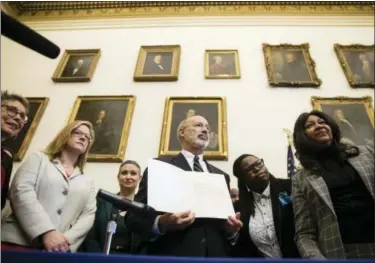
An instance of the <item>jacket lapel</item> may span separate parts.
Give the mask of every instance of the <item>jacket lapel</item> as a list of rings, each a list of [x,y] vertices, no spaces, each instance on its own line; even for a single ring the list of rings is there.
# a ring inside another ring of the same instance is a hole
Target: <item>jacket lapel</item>
[[[174,165],[186,171],[192,171],[192,170],[189,164],[186,159],[182,154],[183,153],[179,153],[177,156],[172,158],[172,163],[176,164]]]
[[[314,173],[315,174],[310,174],[306,176],[307,179],[310,184],[315,191],[319,196],[322,199],[335,215],[336,215],[333,207],[332,201],[330,197],[328,188],[324,180],[321,176]]]
[[[358,173],[364,183],[366,187],[369,191],[374,200],[375,198],[375,193],[374,187],[375,189],[375,184],[373,176],[372,176],[374,172],[368,164],[364,162],[361,158],[355,157],[353,158],[348,159],[348,161]]]
[[[55,167],[60,173],[63,177],[66,182],[68,182],[68,180],[66,176],[64,168],[62,166],[57,158],[53,160],[52,163]]]
[[[214,173],[212,168],[210,164],[205,160],[203,160],[205,163],[209,173]]]
[[[281,249],[282,245],[280,244],[282,243],[281,232],[281,210],[280,203],[278,199],[279,191],[278,187],[277,182],[271,175],[270,178],[270,191],[272,208],[273,216],[273,220],[277,238],[278,241]]]

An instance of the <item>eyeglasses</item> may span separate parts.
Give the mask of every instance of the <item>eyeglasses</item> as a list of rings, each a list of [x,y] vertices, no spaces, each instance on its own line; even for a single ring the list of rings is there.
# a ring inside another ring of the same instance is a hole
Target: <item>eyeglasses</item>
[[[19,111],[17,107],[12,106],[8,105],[3,105],[0,107],[4,108],[2,107],[6,108],[7,114],[11,117],[16,117],[18,114],[20,117],[20,122],[24,124],[27,123],[28,119],[28,117],[25,112]]]
[[[84,137],[87,141],[91,141],[91,139],[92,139],[90,135],[86,135],[88,134],[82,132],[78,130],[74,130],[73,132],[72,130],[72,135],[76,137],[80,137],[78,138]]]
[[[252,173],[259,170],[260,169],[264,166],[264,162],[263,159],[260,159],[258,160],[252,164],[246,167],[245,170],[246,173]]]

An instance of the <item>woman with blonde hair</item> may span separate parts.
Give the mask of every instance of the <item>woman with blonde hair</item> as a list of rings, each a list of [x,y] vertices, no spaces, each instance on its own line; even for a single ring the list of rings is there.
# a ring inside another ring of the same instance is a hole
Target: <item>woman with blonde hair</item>
[[[65,126],[43,152],[34,153],[28,157],[15,174],[10,190],[10,202],[12,209],[12,213],[2,225],[1,233],[2,249],[22,250],[27,249],[43,249],[50,252],[75,252],[82,242],[93,224],[96,210],[96,193],[93,180],[86,176],[83,172],[89,150],[94,140],[94,135],[92,124],[86,121],[75,121]]]

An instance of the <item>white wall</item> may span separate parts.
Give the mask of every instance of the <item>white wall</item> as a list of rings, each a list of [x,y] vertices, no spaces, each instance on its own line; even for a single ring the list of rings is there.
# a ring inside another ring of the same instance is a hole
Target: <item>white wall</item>
[[[51,77],[60,59],[50,60],[1,36],[1,88],[16,92],[28,97],[50,97],[50,102],[27,151],[26,156],[35,151],[43,149],[66,122],[76,97],[82,95],[136,95],[136,104],[126,151],[125,158],[137,160],[144,169],[148,159],[157,156],[166,96],[226,96],[227,102],[229,161],[212,161],[213,164],[231,174],[233,161],[242,153],[252,153],[264,158],[270,171],[277,177],[286,177],[286,154],[287,140],[281,129],[286,128],[292,129],[297,116],[302,112],[311,110],[310,96],[348,96],[353,97],[370,96],[374,99],[373,89],[354,89],[350,88],[337,60],[333,47],[334,43],[348,44],[357,43],[370,45],[374,43],[374,33],[373,20],[349,17],[337,18],[316,17],[296,18],[285,17],[275,19],[244,17],[200,18],[171,18],[118,20],[110,22],[104,20],[92,21],[35,22],[29,24],[63,49],[77,49],[100,48],[102,54],[92,81],[88,83],[53,83]],[[277,44],[282,43],[298,44],[309,41],[311,54],[317,65],[317,73],[324,83],[319,89],[309,88],[271,88],[268,84],[261,43]],[[140,45],[163,45],[166,44],[181,44],[181,58],[179,80],[175,82],[133,82],[133,74]],[[204,49],[239,49],[241,80],[204,80]],[[95,179],[97,186],[113,191],[117,190],[116,174],[119,164],[99,163],[89,163],[86,172]],[[232,180],[232,186],[236,186],[236,181]],[[295,22],[303,25],[295,27]]]

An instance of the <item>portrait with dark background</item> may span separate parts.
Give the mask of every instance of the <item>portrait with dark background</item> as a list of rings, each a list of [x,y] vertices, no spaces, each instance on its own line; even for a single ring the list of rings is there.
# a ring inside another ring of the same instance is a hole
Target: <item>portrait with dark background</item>
[[[128,109],[128,100],[99,100],[82,100],[76,116],[74,120],[86,120],[91,122],[95,132],[95,140],[89,153],[92,154],[109,154],[113,155],[118,153],[126,114]]]
[[[344,51],[342,52],[344,56],[350,70],[352,74],[352,77],[355,83],[356,84],[371,83],[375,83],[374,76],[374,51],[363,51],[357,50],[359,51],[350,50],[352,51]]]
[[[330,116],[336,121],[340,128],[343,138],[346,142],[353,143],[357,145],[373,145],[374,141],[374,128],[372,124],[369,116],[364,105],[362,104],[321,104],[322,111],[326,113]]]
[[[271,55],[274,72],[274,78],[279,82],[308,82],[313,81],[309,73],[305,58],[302,50],[290,49],[271,49]]]
[[[44,101],[43,100],[39,100],[33,101],[33,99],[32,98],[28,98],[29,102],[29,106],[28,121],[20,132],[15,139],[11,139],[4,142],[2,145],[5,149],[7,149],[13,154],[14,158],[16,161],[20,161],[22,158],[22,156],[19,156],[21,147],[24,143],[27,135],[30,131],[30,128],[34,121],[37,116],[35,115],[37,114],[39,109],[41,108]],[[30,143],[32,138],[30,138],[30,139],[25,146],[25,150],[27,149]],[[39,114],[43,114],[43,112],[39,110]],[[39,116],[40,120],[41,116]],[[33,134],[30,135],[33,136]]]
[[[171,126],[169,142],[169,147],[168,151],[180,151],[181,149],[180,144],[177,138],[177,129],[179,124],[185,119],[190,116],[199,115],[207,119],[211,130],[210,141],[209,145],[206,149],[206,151],[219,151],[220,138],[218,137],[219,127],[219,103],[194,103],[174,102],[172,109]]]
[[[156,75],[167,74],[171,74],[172,69],[173,53],[174,52],[147,52],[145,60],[144,67],[142,73],[144,75]]]
[[[212,75],[219,75],[223,74],[228,75],[236,75],[236,71],[235,54],[231,53],[226,53],[228,54],[222,53],[217,53],[211,52],[213,53],[209,53],[209,74]]]
[[[94,55],[71,55],[68,60],[61,74],[61,77],[87,77],[89,72],[90,67],[94,57]]]

